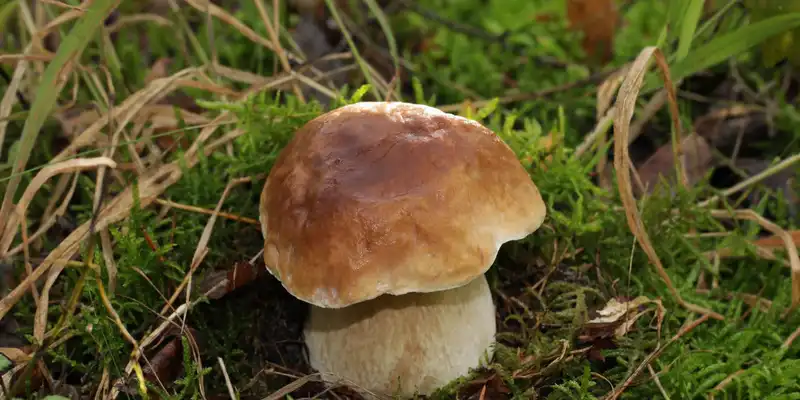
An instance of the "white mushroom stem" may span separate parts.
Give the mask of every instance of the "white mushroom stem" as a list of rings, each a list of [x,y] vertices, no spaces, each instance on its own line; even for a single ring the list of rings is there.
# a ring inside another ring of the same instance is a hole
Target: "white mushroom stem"
[[[416,393],[425,395],[468,373],[470,369],[484,365],[492,357],[494,338],[496,332],[495,311],[486,277],[482,275],[466,285],[453,289],[429,293],[414,293],[398,296],[386,295],[344,308],[332,309],[313,306],[305,330],[305,335],[311,366],[321,373],[329,383],[335,382],[337,377],[351,385],[380,395],[409,397]]]

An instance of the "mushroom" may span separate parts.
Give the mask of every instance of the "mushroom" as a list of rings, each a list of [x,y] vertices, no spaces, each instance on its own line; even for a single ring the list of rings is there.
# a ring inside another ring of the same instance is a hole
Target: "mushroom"
[[[522,239],[539,228],[547,211],[538,189],[511,149],[497,135],[480,123],[426,106],[400,102],[360,102],[330,111],[303,125],[279,155],[265,183],[260,200],[260,221],[264,238],[264,260],[268,269],[293,296],[312,305],[304,330],[310,365],[333,383],[343,380],[372,394],[410,396],[429,393],[485,364],[494,355],[495,311],[485,272],[491,267],[503,242]]]

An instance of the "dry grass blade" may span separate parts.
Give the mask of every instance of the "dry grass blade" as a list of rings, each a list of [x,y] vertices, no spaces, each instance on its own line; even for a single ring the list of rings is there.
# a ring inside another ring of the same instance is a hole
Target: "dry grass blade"
[[[11,387],[12,383],[12,379],[20,373],[27,365],[25,364],[18,364],[12,368],[8,371],[4,373],[0,379],[0,384],[5,388]],[[5,400],[9,399],[4,393],[4,391],[0,391],[0,400]]]
[[[59,218],[65,214],[68,206],[76,190],[79,176],[79,173],[73,174],[72,183],[67,193],[61,201],[60,205],[41,222],[39,227],[35,233],[28,238],[28,241],[34,241],[45,233],[53,226],[57,223]],[[11,257],[23,250],[25,243],[21,243],[4,254],[7,257]]]
[[[194,272],[199,266],[203,259],[207,254],[209,250],[207,246],[214,228],[217,217],[226,199],[233,187],[243,183],[251,181],[251,177],[246,177],[233,180],[227,184],[221,196],[213,213],[209,219],[202,233],[191,262],[189,271],[187,275],[186,283],[186,304],[187,308],[191,299],[192,277]],[[182,329],[185,324],[185,320],[182,320]]]
[[[632,167],[629,154],[628,143],[630,124],[636,105],[637,96],[643,84],[643,80],[650,60],[654,57],[662,73],[670,102],[670,110],[675,131],[680,132],[676,97],[669,75],[669,70],[663,55],[657,47],[648,47],[643,50],[632,64],[619,91],[615,106],[614,133],[615,149],[614,167],[618,181],[620,195],[625,211],[629,227],[640,245],[676,300],[684,307],[692,311],[709,315],[716,319],[723,320],[723,316],[705,308],[686,302],[674,286],[661,261],[652,245],[648,234],[643,225],[635,199],[633,195],[631,181],[631,171]],[[681,160],[676,153],[676,159]]]
[[[753,243],[760,246],[769,248],[784,247],[784,239],[781,234],[756,240]],[[787,231],[796,246],[800,246],[800,230]]]
[[[138,14],[122,16],[114,23],[106,28],[109,33],[114,33],[128,25],[143,22],[151,22],[160,26],[172,26],[172,21],[157,14],[146,14]]]
[[[190,303],[181,305],[170,315],[164,319],[160,325],[139,342],[139,349],[133,353],[124,371],[123,378],[119,378],[114,384],[106,399],[115,399],[119,394],[121,385],[128,375],[137,368],[139,358],[148,345],[152,343],[178,318],[182,318],[193,305],[202,300],[202,298]],[[140,179],[140,203],[142,207],[147,207],[168,187],[179,179],[182,174],[182,169],[179,163],[175,162],[160,168],[157,173]],[[202,144],[218,129],[220,125],[210,125],[203,130],[187,152],[185,159],[187,168],[192,168],[197,162],[197,154]],[[104,210],[114,207],[117,211],[114,215],[115,221],[122,220],[129,212],[132,204],[126,203],[127,208],[120,207],[119,203],[131,201],[131,188],[127,188],[126,191],[110,202],[108,207]],[[235,130],[208,145],[204,146],[204,154],[209,154],[237,137],[243,131]],[[162,311],[162,315],[167,310],[178,295],[188,283],[186,278],[177,289]],[[96,230],[102,229],[112,222],[99,217]],[[6,298],[0,304],[0,318],[6,312]],[[230,117],[227,112],[223,112],[214,121],[220,121]],[[85,226],[87,231],[79,235],[81,239],[88,233],[88,222]],[[219,289],[215,287],[210,289],[207,293],[213,292]],[[22,290],[19,286],[15,291]],[[18,301],[19,294],[14,302]],[[152,179],[155,175],[158,179]],[[13,306],[12,302],[8,307]],[[41,269],[44,263],[39,268]]]
[[[15,211],[10,214],[5,227],[0,238],[0,258],[4,258],[8,251],[18,231],[20,222],[24,219],[29,204],[35,195],[44,184],[52,177],[59,174],[68,173],[101,167],[116,167],[116,163],[111,159],[107,157],[98,157],[89,159],[80,158],[49,165],[38,172],[37,174],[27,187],[25,191],[15,207]]]
[[[187,68],[170,77],[155,80],[142,89],[131,95],[122,103],[110,111],[110,115],[98,119],[88,128],[82,132],[63,150],[53,158],[52,162],[60,161],[66,158],[81,148],[92,144],[105,126],[113,120],[116,124],[116,129],[120,131],[137,115],[146,104],[164,97],[177,88],[177,80],[191,76],[195,76],[200,70],[196,68]]]
[[[800,153],[791,156],[759,173],[752,176],[729,188],[723,191],[720,195],[716,195],[698,204],[698,206],[704,207],[713,204],[721,199],[744,190],[758,183],[799,162],[800,162]]]
[[[605,173],[608,163],[608,156],[606,151],[604,151],[607,141],[606,129],[605,128],[608,124],[608,118],[613,115],[612,102],[614,95],[621,84],[628,71],[627,67],[614,72],[599,86],[597,95],[596,114],[597,126],[596,130],[597,134],[596,140],[598,149],[603,152],[596,166],[596,170],[601,188],[607,189],[611,187],[611,183]]]
[[[796,309],[800,304],[800,258],[798,254],[796,245],[791,234],[774,223],[759,215],[754,210],[734,210],[730,211],[724,210],[710,210],[711,215],[717,218],[725,218],[755,221],[763,228],[771,232],[782,240],[788,256],[791,269],[792,289],[792,299],[790,311]]]
[[[191,206],[166,200],[157,199],[156,202],[162,205],[182,210],[199,213],[199,214],[214,215],[215,211],[199,207]],[[221,211],[215,214],[219,217],[258,226],[260,229],[260,223],[255,219],[241,216]]]
[[[274,47],[274,50],[278,56],[279,60],[284,71],[288,73],[292,71],[292,69],[289,63],[287,55],[280,42],[276,28],[277,28],[269,18],[263,0],[253,0],[253,1],[257,7],[265,27],[267,30]],[[295,82],[292,86],[294,92],[298,99],[304,104],[306,101],[299,87]],[[275,16],[277,17],[278,9],[274,9]]]
[[[89,5],[85,17],[80,19],[71,30],[59,47],[55,57],[44,70],[35,92],[34,100],[31,106],[30,111],[23,127],[19,148],[13,163],[11,178],[5,188],[5,192],[0,209],[0,220],[5,220],[12,206],[13,197],[17,190],[24,170],[37,139],[39,132],[57,101],[57,97],[66,81],[63,77],[69,71],[90,41],[94,36],[94,32],[100,27],[108,14],[117,5],[118,1],[110,0],[95,0]],[[22,9],[26,9],[21,1]]]
[[[2,153],[6,130],[9,120],[8,118],[14,105],[18,98],[17,95],[19,87],[27,69],[28,63],[24,61],[18,64],[0,103],[0,153]]]
[[[307,383],[314,381],[315,379],[319,379],[319,374],[311,374],[299,378],[286,385],[277,391],[273,393],[269,396],[262,400],[279,400],[287,396],[294,391],[298,389]]]
[[[116,399],[124,382],[138,364],[138,360],[142,356],[142,352],[151,344],[155,342],[170,326],[176,324],[175,320],[179,318],[183,318],[188,311],[197,303],[203,301],[203,297],[207,296],[220,290],[228,283],[223,280],[215,286],[207,290],[202,297],[190,303],[181,305],[171,314],[165,317],[159,326],[158,326],[139,342],[139,351],[133,352],[129,361],[124,370],[123,377],[118,378],[115,382],[110,393],[104,398],[109,399]],[[183,287],[179,287],[176,294],[183,290]]]
[[[51,53],[44,52],[40,54],[4,54],[0,55],[0,63],[4,63],[13,64],[17,63],[21,61],[50,61],[56,56]]]
[[[645,359],[629,376],[622,384],[617,387],[605,397],[605,400],[616,400],[633,381],[653,360],[657,359],[666,348],[673,343],[709,319],[710,314],[706,314],[686,325],[681,329],[667,343],[662,346],[658,346],[655,351],[648,355]]]
[[[236,179],[228,183],[221,196],[216,207],[208,221],[202,233],[191,263],[191,268],[193,269],[197,267],[201,260],[201,255],[208,250],[207,245],[210,239],[217,218],[223,205],[231,190],[236,186],[243,183],[249,182],[253,179],[249,177]]]
[[[39,266],[5,297],[0,302],[0,318],[6,315],[11,308],[18,302],[25,291],[53,267],[56,272],[50,274],[42,296],[43,300],[47,302],[47,292],[54,283],[57,276],[64,267],[59,261],[70,259],[79,249],[81,244],[89,234],[91,221],[88,221],[74,230],[52,251],[46,257]],[[139,196],[143,207],[148,205],[168,187],[180,178],[182,172],[180,166],[176,164],[168,164],[154,173],[141,178],[139,184]],[[95,226],[99,230],[126,217],[133,206],[133,187],[128,187],[120,194],[109,202],[107,206],[99,213]],[[43,325],[46,320],[46,307],[41,311],[41,315],[37,312],[36,322]]]
[[[218,357],[217,359],[222,372],[229,395],[232,400],[237,400],[238,398],[235,391],[233,387],[228,373],[224,362],[222,358]]]
[[[276,53],[279,51],[269,40],[259,35],[249,27],[221,8],[207,0],[184,0],[187,4],[201,12],[209,14],[219,19],[238,31],[243,35],[254,42],[259,44]],[[290,52],[284,50],[284,54],[292,61],[303,62],[304,60]]]
[[[111,237],[109,230],[105,229],[100,232],[101,246],[103,259],[108,273],[108,290],[111,295],[115,294],[117,273],[118,271],[114,258]]]

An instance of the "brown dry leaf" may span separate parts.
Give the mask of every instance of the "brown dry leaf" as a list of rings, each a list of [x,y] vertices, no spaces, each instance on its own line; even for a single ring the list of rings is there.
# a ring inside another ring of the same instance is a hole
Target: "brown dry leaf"
[[[661,324],[664,318],[665,310],[660,300],[653,300],[644,296],[640,296],[631,300],[623,301],[613,297],[602,309],[597,311],[598,316],[587,322],[584,326],[578,338],[583,342],[589,344],[587,355],[589,359],[601,361],[605,360],[602,350],[617,348],[615,340],[623,337],[631,331],[633,326],[639,318],[648,313],[655,312],[657,319],[657,329],[660,337]],[[655,306],[645,307],[649,304]]]
[[[617,298],[613,298],[607,302],[603,309],[597,311],[598,317],[594,318],[586,323],[586,327],[590,330],[600,330],[609,333],[613,332],[614,338],[620,338],[628,333],[635,322],[644,314],[655,310],[659,316],[663,316],[664,310],[663,306],[659,300],[654,300],[650,299],[645,296],[640,296],[628,301],[624,301],[620,302]],[[655,304],[656,308],[643,308],[648,304]]]
[[[183,365],[182,354],[183,348],[182,343],[179,337],[173,337],[150,358],[148,363],[143,369],[143,375],[148,382],[159,384],[165,384],[174,381],[183,370]]]
[[[582,45],[589,58],[604,64],[610,60],[612,55],[614,37],[619,23],[619,14],[614,0],[566,0],[567,15],[571,29],[581,31],[584,35]]]
[[[686,174],[687,184],[692,185],[698,182],[710,168],[715,167],[715,161],[708,143],[699,135],[693,133],[683,138],[681,143],[680,153],[684,155],[683,169]],[[671,186],[677,182],[675,174],[676,166],[672,143],[667,143],[660,148],[638,168],[640,178],[648,193],[652,193],[662,178],[666,179]]]
[[[218,299],[239,288],[252,282],[267,271],[263,264],[246,261],[235,262],[232,268],[214,271],[204,277],[199,286],[201,292],[206,294],[211,299]]]

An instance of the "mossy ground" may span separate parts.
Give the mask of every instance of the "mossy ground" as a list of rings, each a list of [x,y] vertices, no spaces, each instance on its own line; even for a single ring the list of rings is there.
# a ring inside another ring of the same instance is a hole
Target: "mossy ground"
[[[602,68],[586,63],[579,33],[567,29],[563,2],[516,0],[434,1],[385,15],[405,66],[396,94],[405,100],[444,107],[487,98],[489,106],[453,108],[487,124],[512,147],[545,197],[549,215],[540,231],[524,240],[504,245],[488,276],[494,291],[499,331],[496,363],[431,396],[438,399],[598,399],[618,391],[622,398],[800,399],[800,344],[788,340],[800,324],[798,313],[782,315],[791,302],[792,288],[785,255],[778,250],[776,262],[759,255],[749,241],[764,233],[755,223],[721,220],[697,203],[720,192],[719,182],[731,183],[730,173],[709,171],[690,187],[648,197],[639,203],[642,220],[674,286],[685,300],[724,315],[725,321],[710,319],[684,329],[701,317],[678,304],[631,232],[614,179],[610,188],[598,186],[597,163],[614,153],[604,146],[577,156],[575,150],[595,126],[599,79],[591,77]],[[187,78],[204,84],[185,85],[161,101],[176,110],[166,114],[174,124],[151,131],[152,145],[142,138],[115,141],[118,174],[106,179],[102,190],[105,203],[144,178],[132,165],[161,148],[163,159],[147,165],[155,170],[172,161],[183,167],[182,176],[145,208],[135,203],[123,220],[107,226],[109,248],[98,234],[86,241],[53,286],[45,315],[48,331],[75,305],[63,328],[42,344],[34,337],[35,302],[26,294],[5,317],[3,326],[45,363],[16,373],[14,386],[19,397],[32,398],[55,392],[88,398],[108,392],[119,377],[128,376],[119,397],[143,398],[134,373],[125,372],[133,348],[102,298],[106,298],[133,340],[140,341],[186,300],[183,294],[161,311],[191,271],[191,310],[144,351],[151,364],[141,363],[151,398],[224,398],[230,385],[241,398],[356,397],[343,388],[327,391],[311,377],[289,394],[277,391],[312,372],[304,360],[301,329],[307,306],[287,294],[268,273],[220,298],[202,299],[200,295],[213,275],[257,257],[262,241],[257,224],[259,191],[273,160],[295,130],[326,108],[314,100],[304,104],[289,85],[236,100],[234,95],[254,85],[212,66],[209,61],[264,77],[282,76],[277,54],[247,38],[229,19],[206,15],[190,1],[173,10],[124,2],[109,24],[144,15],[88,46],[80,59],[79,80],[70,82],[58,98],[58,107],[97,108],[103,115],[146,86],[156,60],[170,58],[164,78],[190,67],[204,68],[208,78]],[[769,109],[770,130],[747,138],[742,148],[745,155],[769,161],[795,155],[800,147],[800,115],[791,103],[799,84],[787,66],[763,67],[756,47],[685,78],[680,88],[680,109],[684,129],[723,101]],[[679,33],[663,28],[675,16],[667,1],[623,2],[612,58],[604,68],[615,69],[633,60],[644,47],[659,43],[670,56]],[[77,227],[93,220],[97,172],[83,171],[65,216],[29,247],[34,268]],[[588,331],[586,324],[611,298],[632,299],[641,296],[663,302],[663,315],[653,304],[622,337]],[[25,16],[52,18],[67,11],[54,3],[0,5],[2,52],[20,54],[31,40]],[[386,69],[393,62],[375,13],[345,14],[365,61]],[[73,140],[55,118],[65,110],[56,107],[40,132],[20,187],[28,187],[38,170]],[[13,160],[37,89],[37,69],[34,63],[9,114],[1,161]],[[799,222],[785,194],[754,184],[761,197],[737,206],[750,207],[788,230]],[[669,116],[665,107],[645,125],[645,133],[630,146],[637,165],[670,139]],[[255,2],[221,2],[224,10],[263,39],[270,37]],[[214,210],[228,184],[239,177],[252,179],[231,189],[220,210],[243,218],[216,218],[201,263],[192,272],[192,263],[210,216],[196,209]],[[355,92],[365,80],[355,66],[327,108],[358,98],[369,99],[382,87],[374,75],[369,90]],[[28,230],[35,231],[52,197],[65,195],[54,177],[41,188],[27,211]],[[731,6],[703,40],[739,30],[749,20],[746,10]],[[210,120],[228,111],[235,116],[203,140],[210,123],[189,124],[177,109],[192,110]],[[97,141],[80,148],[80,157],[96,157],[108,150],[116,124],[107,125]],[[192,159],[189,145],[221,138],[242,131],[210,154]],[[284,36],[300,17],[282,1],[279,23],[284,47],[292,48]],[[25,277],[24,255],[20,252],[8,259],[12,288]],[[704,253],[735,248],[737,257],[715,260]],[[343,37],[332,27],[323,39],[333,48]],[[9,79],[0,83],[5,93],[16,64],[0,65]],[[771,307],[758,307],[742,293],[770,300]],[[109,281],[109,256],[116,268],[113,290]],[[166,206],[165,201],[191,206],[194,210]],[[544,137],[555,140],[555,147],[541,146]],[[653,95],[644,92],[637,110]],[[69,22],[55,30],[66,35]],[[478,32],[464,33],[462,24]],[[227,385],[219,359],[231,382]],[[0,172],[11,173],[10,162]]]

